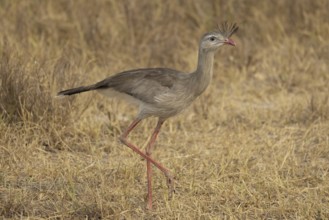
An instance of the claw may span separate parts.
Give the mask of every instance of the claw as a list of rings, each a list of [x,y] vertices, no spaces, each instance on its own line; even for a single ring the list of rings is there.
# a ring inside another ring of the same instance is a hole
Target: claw
[[[168,175],[166,176],[167,178],[167,184],[169,191],[169,198],[172,198],[174,192],[175,193],[176,193],[174,185],[174,178],[172,176]]]

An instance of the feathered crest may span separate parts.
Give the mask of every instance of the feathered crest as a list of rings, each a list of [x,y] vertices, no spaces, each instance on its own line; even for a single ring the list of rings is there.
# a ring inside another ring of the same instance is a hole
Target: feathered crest
[[[229,37],[235,33],[236,31],[237,33],[238,28],[239,28],[236,23],[232,24],[227,23],[229,22],[225,22],[220,25],[218,23],[218,29],[220,33],[224,36],[228,38]]]

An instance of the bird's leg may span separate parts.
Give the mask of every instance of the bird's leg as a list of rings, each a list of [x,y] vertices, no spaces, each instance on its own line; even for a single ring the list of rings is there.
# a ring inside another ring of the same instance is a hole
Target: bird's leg
[[[142,120],[138,118],[134,120],[124,132],[120,137],[120,141],[122,139],[126,139],[129,134],[138,124],[138,123]]]
[[[151,163],[148,159],[147,162],[147,176],[148,188],[147,207],[148,209],[152,209],[152,170]],[[155,129],[147,146],[146,151],[146,155],[150,157],[151,157],[152,151],[152,149],[156,140],[158,134],[164,121],[164,120],[159,119],[159,120]]]
[[[127,141],[127,137],[129,134],[136,126],[136,125],[142,120],[138,118],[134,120],[124,133],[119,138],[121,142],[145,159],[151,163],[164,173],[164,174],[167,178],[169,183],[173,182],[173,178],[168,169],[166,168],[161,164],[154,160],[150,157],[142,152],[141,150],[131,143]]]

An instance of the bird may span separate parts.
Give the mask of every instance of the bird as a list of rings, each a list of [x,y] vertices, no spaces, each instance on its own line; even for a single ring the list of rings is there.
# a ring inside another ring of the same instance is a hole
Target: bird
[[[236,46],[236,43],[230,38],[239,28],[236,23],[229,24],[228,22],[223,22],[216,30],[204,34],[199,42],[198,57],[197,65],[195,71],[187,73],[168,68],[144,68],[125,71],[112,75],[105,79],[94,84],[65,90],[58,92],[57,97],[68,96],[80,93],[94,90],[108,97],[115,97],[126,100],[130,103],[137,105],[139,108],[138,114],[125,131],[120,135],[119,140],[125,145],[146,160],[147,180],[147,187],[146,208],[152,210],[152,165],[159,169],[165,175],[170,192],[174,192],[174,177],[168,169],[152,157],[152,151],[157,137],[164,122],[168,119],[178,114],[188,107],[199,96],[204,92],[210,83],[213,75],[213,70],[214,56],[220,47],[224,45]],[[140,121],[151,116],[158,118],[157,124],[146,147],[145,152],[129,141],[127,138],[131,131],[138,125]]]

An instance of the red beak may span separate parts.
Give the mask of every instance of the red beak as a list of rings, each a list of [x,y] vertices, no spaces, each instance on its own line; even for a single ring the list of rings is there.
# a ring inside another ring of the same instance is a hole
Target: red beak
[[[236,46],[236,43],[231,39],[227,38],[225,41],[225,44],[227,44],[232,46]]]

